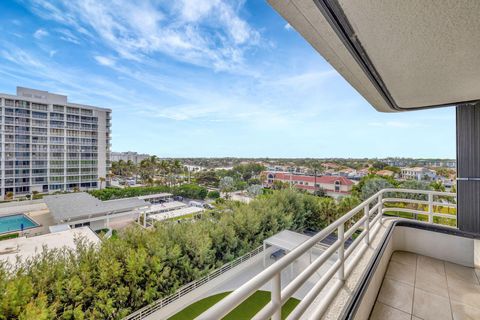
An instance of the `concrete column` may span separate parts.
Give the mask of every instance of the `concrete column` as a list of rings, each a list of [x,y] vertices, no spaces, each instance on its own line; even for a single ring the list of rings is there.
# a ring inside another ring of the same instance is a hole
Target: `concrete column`
[[[457,162],[457,225],[460,230],[480,234],[480,212],[478,209],[480,206],[480,102],[460,105],[456,107]]]

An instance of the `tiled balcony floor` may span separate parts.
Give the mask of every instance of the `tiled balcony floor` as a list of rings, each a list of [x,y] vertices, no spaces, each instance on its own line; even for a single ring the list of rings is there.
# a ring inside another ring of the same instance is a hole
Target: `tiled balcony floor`
[[[427,320],[449,320],[480,319],[480,271],[475,269],[428,257],[407,252],[398,251],[393,253],[370,319],[381,320],[399,319],[412,320],[422,319]]]

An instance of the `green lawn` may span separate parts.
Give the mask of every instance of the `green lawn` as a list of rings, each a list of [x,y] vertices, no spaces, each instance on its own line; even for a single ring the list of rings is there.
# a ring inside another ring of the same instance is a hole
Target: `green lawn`
[[[270,301],[270,292],[264,291],[257,291],[245,301],[222,319],[231,320],[237,320],[250,319]],[[175,315],[169,318],[169,320],[188,320],[193,319],[230,293],[231,292],[225,292],[223,293],[217,294],[198,301],[187,307]],[[285,319],[288,315],[300,301],[291,297],[285,304],[282,309],[282,319]]]

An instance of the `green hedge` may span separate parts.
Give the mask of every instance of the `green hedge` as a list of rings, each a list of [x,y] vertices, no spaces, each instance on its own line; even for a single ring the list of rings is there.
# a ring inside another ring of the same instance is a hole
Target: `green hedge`
[[[0,235],[0,241],[3,240],[11,239],[20,237],[18,233],[14,233],[12,234]]]
[[[207,189],[198,185],[192,184],[181,184],[183,185],[173,187],[165,186],[137,187],[129,187],[121,189],[119,188],[107,188],[99,190],[95,190],[89,191],[90,194],[99,199],[104,201],[109,200],[141,196],[146,195],[167,192],[176,195],[188,198],[197,199],[205,199],[208,193]]]

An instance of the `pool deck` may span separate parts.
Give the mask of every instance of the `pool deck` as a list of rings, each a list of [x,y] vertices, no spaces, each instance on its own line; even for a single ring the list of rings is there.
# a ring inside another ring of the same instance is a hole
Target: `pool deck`
[[[53,218],[52,218],[46,205],[42,200],[36,200],[32,201],[10,202],[0,204],[0,217],[13,215],[16,214],[24,214],[39,225],[38,227],[27,229],[21,234],[27,236],[32,236],[45,234],[49,233],[48,227],[54,224]],[[6,233],[1,234],[17,233],[20,231],[13,231]]]

